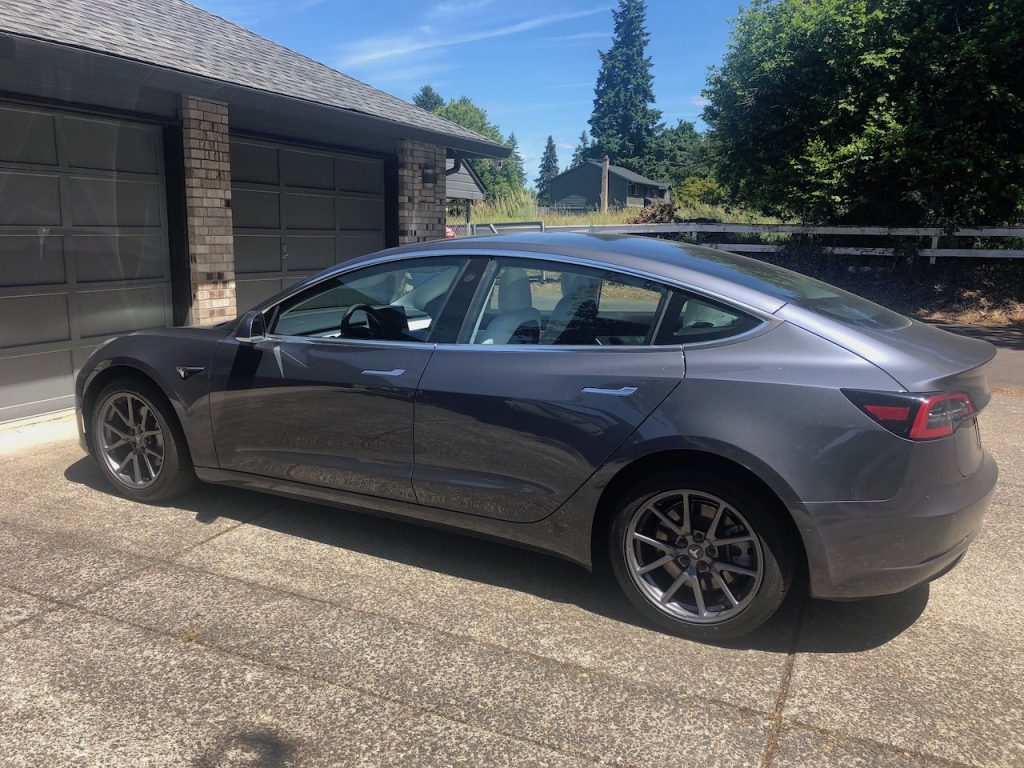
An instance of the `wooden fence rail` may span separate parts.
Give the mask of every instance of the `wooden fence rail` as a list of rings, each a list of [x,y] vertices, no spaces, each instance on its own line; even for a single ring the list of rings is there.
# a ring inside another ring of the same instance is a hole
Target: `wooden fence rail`
[[[940,247],[942,238],[1024,238],[1024,227],[964,227],[951,233],[935,227],[829,226],[782,224],[742,224],[691,222],[665,224],[566,225],[547,226],[541,221],[459,225],[453,227],[458,236],[466,236],[531,231],[653,235],[658,234],[676,234],[689,235],[704,246],[739,253],[771,253],[785,247],[785,243],[732,243],[714,242],[710,236],[737,234],[781,234],[811,236],[846,236],[876,238],[909,237],[930,238],[930,246],[917,252],[934,264],[937,258],[986,258],[1015,259],[1024,258],[1024,249],[974,248]],[[820,246],[823,252],[837,255],[892,256],[897,250],[892,247],[852,246]]]

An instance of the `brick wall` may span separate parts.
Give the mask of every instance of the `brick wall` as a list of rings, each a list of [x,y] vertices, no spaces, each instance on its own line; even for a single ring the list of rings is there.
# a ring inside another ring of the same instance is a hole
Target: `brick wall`
[[[399,244],[413,243],[445,238],[445,165],[446,151],[444,147],[411,140],[399,140],[398,145],[398,172],[399,178],[398,201]],[[435,169],[437,182],[428,185],[423,182],[423,171],[424,167]]]
[[[227,104],[191,97],[182,97],[184,171],[192,298],[189,324],[200,325],[215,324],[236,315],[232,214],[230,206],[231,190]]]

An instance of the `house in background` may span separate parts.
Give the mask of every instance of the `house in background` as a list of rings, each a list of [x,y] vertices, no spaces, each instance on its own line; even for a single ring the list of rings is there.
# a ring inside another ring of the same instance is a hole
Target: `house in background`
[[[466,224],[472,223],[472,203],[485,200],[487,190],[479,176],[468,162],[460,162],[454,159],[448,159],[446,163],[446,191],[449,213],[457,209],[456,216],[463,217]]]
[[[71,407],[74,373],[94,347],[113,335],[158,325],[219,323],[323,268],[382,247],[445,237],[446,158],[508,156],[508,149],[180,0],[3,0],[0,4],[0,422]]]
[[[569,210],[589,210],[601,208],[601,184],[602,164],[597,161],[589,161],[564,172],[550,181],[547,187],[549,206]],[[622,167],[609,165],[609,208],[641,208],[653,202],[670,199],[670,184],[652,180]]]

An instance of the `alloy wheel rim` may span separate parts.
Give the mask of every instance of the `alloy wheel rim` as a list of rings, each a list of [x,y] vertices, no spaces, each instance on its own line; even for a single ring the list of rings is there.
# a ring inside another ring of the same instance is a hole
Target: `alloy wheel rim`
[[[100,405],[99,436],[100,450],[107,468],[118,482],[129,488],[138,490],[149,487],[159,478],[164,462],[165,450],[162,430],[153,407],[145,398],[133,393],[123,392],[112,394]]]
[[[724,622],[742,613],[754,599],[763,579],[764,559],[761,543],[753,528],[739,511],[720,498],[701,491],[682,489],[659,494],[647,500],[634,514],[627,528],[624,545],[627,565],[634,584],[654,607],[676,619],[695,624],[714,624]]]

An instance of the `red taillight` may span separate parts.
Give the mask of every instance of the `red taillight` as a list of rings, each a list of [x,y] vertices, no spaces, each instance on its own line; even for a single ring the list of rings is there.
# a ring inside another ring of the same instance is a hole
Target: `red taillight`
[[[962,392],[938,393],[925,395],[851,390],[842,390],[848,399],[876,422],[895,434],[911,440],[927,440],[945,437],[954,433],[959,425],[976,412],[969,394]]]
[[[973,414],[974,408],[970,397],[965,393],[942,393],[928,396],[922,402],[909,433],[909,438],[918,440],[939,438],[952,434],[961,421]]]
[[[876,405],[868,404],[863,408],[880,421],[889,421],[902,422],[907,420],[911,410],[909,406]]]

